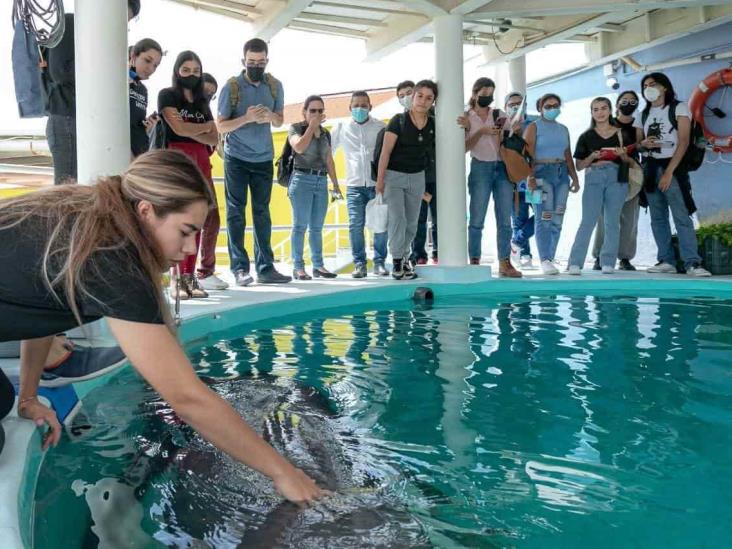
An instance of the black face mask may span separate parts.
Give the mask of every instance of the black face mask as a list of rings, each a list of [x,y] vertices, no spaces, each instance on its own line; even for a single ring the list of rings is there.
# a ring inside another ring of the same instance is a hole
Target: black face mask
[[[637,109],[637,105],[633,105],[627,104],[629,105],[623,105],[619,106],[618,110],[624,115],[629,116],[633,114],[636,110]]]
[[[249,79],[253,82],[260,82],[263,78],[265,71],[265,67],[253,66],[246,66],[246,73]]]
[[[198,84],[199,84],[201,77],[194,75],[191,75],[183,77],[179,76],[178,81],[182,87],[191,90],[195,89]]]
[[[479,107],[483,108],[487,107],[492,103],[494,98],[493,95],[489,95],[491,96],[478,96],[477,99],[477,103]]]

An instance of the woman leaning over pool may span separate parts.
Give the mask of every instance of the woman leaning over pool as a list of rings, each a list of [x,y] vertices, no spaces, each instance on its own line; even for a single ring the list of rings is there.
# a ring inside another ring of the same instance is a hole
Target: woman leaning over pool
[[[19,415],[49,429],[43,448],[57,444],[62,432],[55,413],[36,398],[39,380],[53,335],[104,317],[119,344],[138,372],[170,403],[179,416],[216,447],[272,479],[278,491],[291,501],[313,501],[324,494],[313,481],[262,440],[225,401],[205,386],[197,376],[172,331],[170,315],[161,292],[161,273],[196,250],[196,238],[214,201],[210,187],[195,164],[182,153],[174,151],[155,151],[139,156],[122,175],[101,179],[93,186],[61,186],[0,202],[0,341],[22,339]],[[6,378],[0,371],[0,385]]]

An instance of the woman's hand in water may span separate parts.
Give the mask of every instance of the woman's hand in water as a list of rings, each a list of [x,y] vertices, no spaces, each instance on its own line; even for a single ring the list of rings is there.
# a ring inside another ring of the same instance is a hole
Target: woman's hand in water
[[[277,490],[280,494],[290,501],[296,503],[312,503],[328,494],[329,493],[319,488],[314,481],[301,470],[292,466],[289,470],[281,475],[276,476],[272,479]]]
[[[48,426],[48,430],[43,436],[43,444],[42,449],[45,451],[51,445],[56,446],[60,440],[61,434],[61,426],[57,418],[56,412],[44,405],[36,397],[21,403],[18,407],[18,412],[19,416],[31,420],[39,427]]]

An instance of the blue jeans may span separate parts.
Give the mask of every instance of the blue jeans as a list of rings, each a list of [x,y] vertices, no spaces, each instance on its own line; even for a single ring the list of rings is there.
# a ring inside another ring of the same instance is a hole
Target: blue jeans
[[[364,187],[348,187],[346,196],[349,219],[349,237],[352,250],[353,261],[356,266],[365,266],[367,262],[364,233],[366,204],[376,196],[375,187]],[[388,232],[374,233],[374,263],[384,265],[387,254]]]
[[[244,245],[244,236],[246,224],[245,211],[249,191],[251,191],[254,232],[254,254],[257,273],[262,273],[273,268],[274,257],[271,245],[271,220],[269,206],[271,196],[273,173],[272,162],[251,163],[226,155],[224,164],[225,170],[225,194],[227,210],[227,226],[230,267],[232,272],[241,271],[249,272],[250,260]]]
[[[534,207],[525,201],[526,192],[518,192],[518,206],[515,201],[513,205],[512,226],[513,232],[512,239],[520,248],[520,256],[531,256],[529,239],[534,236],[535,226],[535,220],[533,215],[530,215],[530,210]]]
[[[600,263],[603,267],[607,266],[614,267],[618,253],[620,229],[620,215],[628,190],[628,183],[618,183],[618,165],[612,163],[594,167],[589,167],[586,172],[584,189],[582,197],[582,217],[569,258],[569,265],[583,267],[586,257],[592,233],[602,212],[604,223],[604,241],[599,255]]]
[[[683,199],[676,177],[674,175],[671,185],[667,191],[663,192],[657,189],[653,192],[646,192],[651,218],[651,227],[658,250],[657,258],[659,262],[663,262],[673,265],[677,264],[672,242],[672,235],[669,220],[669,209],[673,217],[679,243],[679,251],[685,267],[701,263],[701,259],[698,253],[698,245],[693,223]],[[657,176],[660,181],[664,169],[660,167]]]
[[[54,173],[54,185],[71,182],[75,183],[77,178],[77,142],[76,121],[74,117],[53,114],[48,116],[46,131],[47,140],[53,161]]]
[[[510,242],[512,234],[511,218],[513,195],[513,186],[508,179],[504,164],[498,161],[485,162],[472,158],[468,183],[468,188],[470,196],[469,211],[468,246],[470,258],[481,258],[482,236],[487,209],[492,193],[494,198],[494,208],[497,226],[497,244],[498,258],[502,260],[510,257]]]
[[[541,203],[535,205],[535,236],[541,262],[554,260],[561,232],[569,191],[569,183],[568,170],[565,162],[550,164],[541,164],[535,168],[535,178],[543,180],[543,199]]]
[[[323,268],[322,241],[322,230],[328,205],[327,177],[300,173],[295,171],[291,177],[288,189],[288,195],[292,204],[293,220],[293,226],[291,236],[292,256],[295,270],[304,270],[304,237],[306,229],[309,229],[309,241],[313,268],[319,269]]]

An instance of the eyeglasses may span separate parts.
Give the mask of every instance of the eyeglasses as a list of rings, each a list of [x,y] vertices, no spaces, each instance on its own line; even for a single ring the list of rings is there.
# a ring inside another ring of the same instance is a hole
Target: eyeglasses
[[[619,102],[620,107],[621,106],[626,106],[630,105],[632,106],[636,106],[638,105],[638,101],[636,100],[623,100]]]
[[[255,62],[249,63],[245,62],[245,65],[249,67],[256,68],[263,68],[266,66],[267,62],[265,61],[263,62]]]
[[[309,108],[308,111],[311,114],[323,114],[325,109],[317,109]]]

